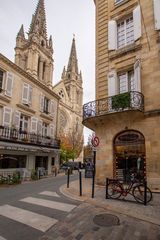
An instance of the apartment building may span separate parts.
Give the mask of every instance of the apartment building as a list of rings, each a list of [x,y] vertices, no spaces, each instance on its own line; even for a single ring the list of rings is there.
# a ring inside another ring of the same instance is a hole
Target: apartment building
[[[160,17],[159,13],[160,5],[160,0],[95,0],[96,16],[96,98],[97,99],[83,105],[83,124],[93,130],[100,139],[100,144],[97,150],[96,173],[96,177],[97,183],[104,184],[106,177],[126,179],[131,172],[135,172],[146,178],[149,185],[153,189],[160,189],[160,80]]]

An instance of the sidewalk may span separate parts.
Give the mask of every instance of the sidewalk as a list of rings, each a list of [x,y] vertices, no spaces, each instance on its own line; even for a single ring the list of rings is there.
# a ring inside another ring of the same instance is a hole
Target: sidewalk
[[[83,178],[82,183],[82,196],[79,196],[79,181],[74,181],[70,183],[69,188],[67,188],[67,185],[63,185],[60,190],[65,195],[70,198],[81,201],[85,201],[86,202],[94,205],[99,206],[107,210],[110,210],[115,212],[124,214],[131,217],[151,223],[155,224],[160,226],[160,194],[158,193],[153,193],[153,200],[147,204],[147,206],[142,205],[144,204],[137,204],[133,197],[129,199],[134,201],[132,201],[107,199],[105,199],[105,187],[99,186],[95,186],[94,198],[90,197],[92,196],[92,179],[90,178]]]
[[[146,206],[138,204],[134,201],[133,202],[116,200],[105,199],[105,187],[95,186],[95,191],[94,198],[91,197],[92,193],[92,179],[88,178],[83,178],[82,183],[82,196],[79,196],[79,182],[78,180],[70,182],[68,189],[67,184],[63,185],[60,189],[61,193],[70,198],[74,200],[81,201],[81,204],[74,209],[61,221],[55,225],[47,232],[43,236],[40,240],[109,240],[107,239],[116,240],[156,240],[160,239],[160,194],[153,194],[153,201]],[[113,222],[118,218],[118,223]],[[94,222],[97,218],[99,222]]]

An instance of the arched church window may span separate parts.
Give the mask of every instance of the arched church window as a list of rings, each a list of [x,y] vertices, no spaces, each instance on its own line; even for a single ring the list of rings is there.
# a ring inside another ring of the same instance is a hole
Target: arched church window
[[[44,47],[45,45],[44,40],[41,41],[41,46]]]
[[[40,70],[40,58],[39,56],[38,60],[37,73],[39,78]]]
[[[47,63],[43,62],[43,70],[42,77],[43,81],[45,77],[45,72],[46,64]]]

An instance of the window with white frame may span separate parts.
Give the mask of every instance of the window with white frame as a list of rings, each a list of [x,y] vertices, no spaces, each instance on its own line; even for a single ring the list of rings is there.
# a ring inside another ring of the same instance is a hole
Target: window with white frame
[[[133,16],[131,16],[126,19],[122,21],[118,22],[117,27],[117,48],[120,48],[125,46],[126,45],[130,44],[134,42],[134,37],[133,20]]]
[[[43,122],[42,125],[42,136],[46,137],[47,135],[48,137],[49,125],[47,123]]]
[[[132,43],[140,38],[142,34],[141,29],[141,10],[139,5],[129,14],[131,15],[126,17],[125,19],[124,15],[122,20],[120,19],[117,21],[113,19],[108,22],[108,49],[110,50],[114,50],[127,46],[127,45]]]
[[[134,75],[134,71],[132,69],[131,71],[125,72],[118,74],[119,88],[119,92],[120,94],[126,92],[130,91],[134,91],[135,89]]]
[[[141,69],[140,60],[137,60],[134,65],[132,70],[127,71],[118,73],[114,70],[110,72],[109,71],[108,80],[108,97],[123,93],[131,91],[136,91],[141,92],[141,75],[140,73]]]
[[[32,88],[29,84],[25,83],[23,84],[22,99],[22,103],[27,105],[31,105],[32,101]]]
[[[29,117],[22,114],[21,113],[20,120],[20,131],[24,131],[28,132],[29,128]]]

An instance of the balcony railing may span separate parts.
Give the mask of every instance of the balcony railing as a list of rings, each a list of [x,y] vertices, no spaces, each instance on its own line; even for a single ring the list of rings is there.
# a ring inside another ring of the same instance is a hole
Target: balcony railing
[[[46,136],[39,135],[34,133],[27,133],[29,132],[19,130],[12,128],[1,126],[0,127],[0,139],[1,141],[5,141],[17,143],[26,143],[31,145],[35,145],[47,147],[50,147],[58,149],[60,148],[60,140],[56,139]]]
[[[144,110],[144,97],[142,93],[134,91],[130,91],[132,92],[128,92],[117,95],[114,96],[101,99],[90,102],[83,105],[83,120],[93,117],[105,115],[107,114],[121,112],[131,110],[138,110],[143,112]]]

